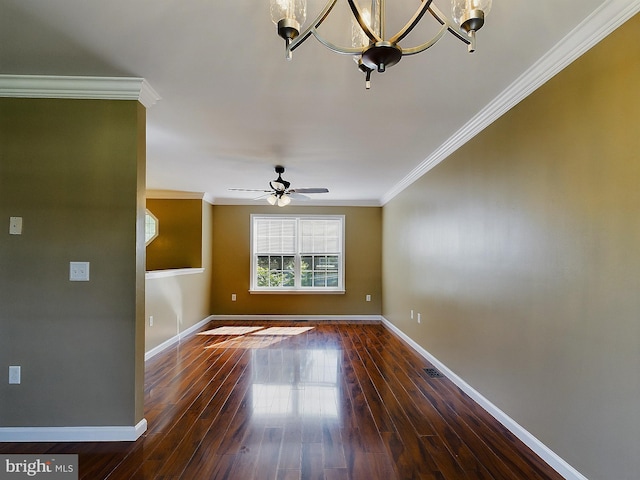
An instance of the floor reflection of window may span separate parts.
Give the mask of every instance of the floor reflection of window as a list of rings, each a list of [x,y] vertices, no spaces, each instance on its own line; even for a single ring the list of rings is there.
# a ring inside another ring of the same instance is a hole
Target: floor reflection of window
[[[252,350],[252,360],[253,382],[252,391],[254,415],[269,416],[280,416],[284,415],[337,417],[339,413],[338,406],[338,355],[342,353],[337,350],[301,350],[279,349]]]
[[[253,401],[253,413],[256,415],[289,415],[296,412],[291,411],[293,406],[290,400],[292,385],[279,385],[257,384],[254,383],[252,387]]]
[[[338,417],[338,393],[337,386],[318,386],[312,385],[305,388],[303,392],[302,404],[303,416],[309,416]]]
[[[304,382],[317,384],[318,383],[326,383],[335,385],[337,381],[338,361],[337,351],[333,350],[307,350],[304,358],[305,362],[301,374]]]

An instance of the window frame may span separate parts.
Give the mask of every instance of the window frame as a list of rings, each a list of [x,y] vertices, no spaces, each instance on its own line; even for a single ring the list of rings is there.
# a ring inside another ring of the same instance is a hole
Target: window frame
[[[145,210],[145,247],[147,246],[154,240],[158,237],[159,233],[159,221],[157,217],[147,208]],[[147,239],[147,233],[148,217],[152,219],[155,226],[155,230],[153,235]]]
[[[269,294],[345,294],[345,215],[309,214],[305,215],[297,214],[250,214],[250,293]],[[295,219],[295,253],[283,252],[275,253],[257,252],[256,221],[260,219]],[[339,239],[339,252],[302,252],[300,226],[302,220],[339,220],[340,224]],[[338,281],[335,287],[318,287],[312,286],[304,288],[301,284],[302,279],[301,270],[301,258],[310,255],[338,256]],[[258,256],[294,256],[294,286],[261,287],[257,285],[258,279]]]

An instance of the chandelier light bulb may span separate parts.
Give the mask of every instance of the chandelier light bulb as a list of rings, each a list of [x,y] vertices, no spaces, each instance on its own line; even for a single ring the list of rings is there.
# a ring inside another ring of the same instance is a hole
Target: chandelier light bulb
[[[467,32],[472,41],[468,46],[468,51],[471,53],[475,51],[476,37],[476,33],[484,24],[485,15],[490,11],[492,4],[492,0],[452,0],[452,18],[459,26]]]
[[[286,19],[295,20],[300,26],[306,21],[306,0],[271,0],[270,4],[271,20],[277,25],[281,20]]]
[[[455,22],[467,31],[476,31],[480,29],[484,22],[484,16],[489,13],[492,5],[492,0],[452,0],[452,17]],[[477,21],[477,20],[480,15],[482,15],[481,21]],[[470,20],[473,20],[476,19],[476,21],[470,22]]]
[[[306,0],[271,0],[270,5],[271,19],[276,24],[278,33],[285,41],[286,45],[286,59],[291,60],[291,52],[288,47],[292,40],[299,35],[301,26],[306,21]]]
[[[275,194],[273,194],[268,197],[267,198],[267,202],[271,205],[275,205],[278,199],[277,198]]]
[[[380,35],[380,4],[379,0],[375,0],[372,2],[373,12],[373,16],[371,9],[366,7],[361,10],[363,22],[375,33]],[[368,46],[370,44],[370,40],[361,27],[354,15],[351,20],[352,24],[352,46],[356,48],[360,48]]]
[[[356,48],[364,47],[369,44],[369,39],[364,32],[354,16],[351,20],[352,24],[352,46]],[[370,13],[368,9],[363,9],[363,18],[368,25],[370,25]]]

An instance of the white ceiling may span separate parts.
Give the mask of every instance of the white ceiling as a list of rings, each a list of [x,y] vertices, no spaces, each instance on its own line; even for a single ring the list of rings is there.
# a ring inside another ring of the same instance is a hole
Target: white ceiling
[[[147,111],[147,189],[203,192],[213,203],[244,203],[255,197],[252,193],[229,191],[230,187],[265,189],[277,163],[286,166],[284,177],[295,187],[328,187],[331,193],[314,196],[319,204],[380,205],[537,86],[530,78],[544,79],[542,72],[552,70],[573,55],[568,47],[552,56],[573,38],[585,39],[597,25],[596,40],[640,8],[638,0],[496,0],[478,39],[478,51],[470,56],[464,44],[449,35],[423,54],[407,57],[383,74],[373,74],[371,91],[364,90],[364,78],[351,58],[327,51],[313,36],[300,46],[289,63],[284,58],[284,45],[269,17],[269,0],[54,0],[0,0],[0,74],[144,77],[163,99]],[[390,22],[409,15],[418,3],[414,0],[388,1],[388,10],[401,9],[401,15],[388,14]],[[339,11],[326,24],[325,35],[341,43]],[[323,7],[324,0],[308,0],[308,19]],[[413,46],[427,40],[416,31],[400,45]],[[449,1],[433,0],[443,12],[449,12]],[[425,16],[419,30],[435,24],[430,17]]]

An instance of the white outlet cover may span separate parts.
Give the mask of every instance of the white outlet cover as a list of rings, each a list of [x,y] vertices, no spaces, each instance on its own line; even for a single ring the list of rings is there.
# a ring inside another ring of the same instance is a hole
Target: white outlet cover
[[[89,281],[90,277],[89,273],[90,263],[88,262],[70,262],[70,275],[69,277],[70,281]]]
[[[21,235],[22,233],[22,217],[10,217],[10,221],[9,232],[12,235]]]

